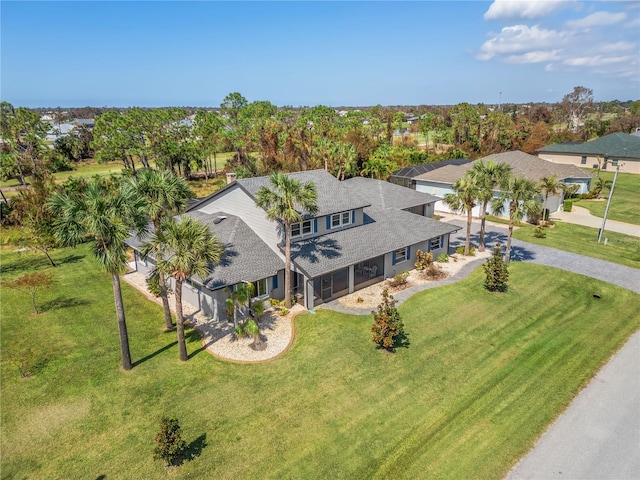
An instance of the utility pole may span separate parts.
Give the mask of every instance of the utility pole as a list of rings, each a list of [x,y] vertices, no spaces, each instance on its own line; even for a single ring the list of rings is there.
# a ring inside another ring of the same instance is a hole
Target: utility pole
[[[618,162],[614,176],[608,199],[604,214],[602,225],[599,232],[598,239],[598,243],[600,243],[605,228],[606,220],[607,216],[612,197],[614,190],[616,181],[620,167],[620,163]]]

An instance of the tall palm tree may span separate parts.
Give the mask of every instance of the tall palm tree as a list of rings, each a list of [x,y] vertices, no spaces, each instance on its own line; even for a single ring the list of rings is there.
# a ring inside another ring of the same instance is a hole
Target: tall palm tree
[[[273,172],[270,177],[270,187],[265,185],[261,186],[256,193],[255,202],[257,206],[266,210],[267,216],[270,220],[282,222],[284,226],[285,240],[285,304],[287,308],[291,308],[291,224],[302,221],[304,216],[298,209],[312,216],[317,213],[317,192],[314,182],[303,183],[280,172]]]
[[[145,202],[148,218],[152,222],[154,233],[159,230],[164,219],[183,212],[188,199],[193,197],[193,192],[184,178],[177,176],[169,170],[155,170],[146,168],[138,171],[137,175],[129,177],[125,180],[122,187],[128,195],[137,196]],[[171,313],[167,294],[166,275],[158,275],[160,295],[163,306],[166,330],[171,330],[175,327],[172,322]],[[153,256],[158,259],[162,253],[160,244],[157,251]]]
[[[544,221],[548,219],[548,214],[547,210],[548,198],[551,195],[556,195],[564,190],[562,189],[563,182],[557,180],[557,175],[554,174],[550,177],[542,177],[540,184],[541,190],[543,190],[545,195],[544,198],[544,202],[540,224]]]
[[[472,211],[476,204],[480,189],[469,174],[465,174],[452,185],[454,193],[445,194],[443,201],[453,209],[467,214],[467,229],[464,255],[469,255],[470,251],[470,243],[472,219]]]
[[[131,197],[107,182],[98,179],[89,181],[85,189],[81,192],[65,193],[59,192],[54,194],[47,204],[55,215],[54,230],[61,244],[67,246],[75,246],[87,240],[92,241],[94,255],[104,270],[111,274],[114,300],[119,332],[123,369],[128,371],[132,368],[127,329],[119,276],[125,270],[127,257],[127,246],[125,242],[131,228],[142,228],[146,221],[144,213],[144,203],[136,197]]]
[[[183,216],[179,221],[173,218],[168,218],[164,220],[161,226],[141,249],[141,254],[146,257],[162,249],[163,253],[160,257],[156,258],[156,270],[161,275],[171,275],[175,281],[175,292],[176,326],[180,360],[184,361],[188,359],[184,334],[184,319],[182,303],[182,290],[183,282],[191,276],[206,277],[210,270],[210,266],[217,265],[221,261],[224,251],[223,247],[216,237],[212,235],[207,225],[189,216]]]
[[[505,262],[508,266],[510,259],[512,234],[515,222],[519,222],[523,217],[532,215],[538,213],[540,205],[537,200],[540,193],[539,187],[537,183],[524,177],[509,177],[502,182],[501,187],[502,194],[497,198],[492,201],[492,209],[496,214],[501,215],[504,210],[505,203],[509,204],[509,218],[508,237],[505,255]]]
[[[479,187],[479,192],[477,200],[481,202],[481,206],[480,219],[481,219],[478,249],[482,253],[485,249],[485,243],[486,221],[487,209],[494,196],[494,189],[511,174],[511,166],[505,163],[498,163],[491,159],[486,161],[480,160],[473,163],[473,167],[469,172],[473,180]]]

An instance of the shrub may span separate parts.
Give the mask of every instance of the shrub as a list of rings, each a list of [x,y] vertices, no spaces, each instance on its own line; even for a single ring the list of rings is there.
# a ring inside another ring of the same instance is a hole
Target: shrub
[[[374,323],[372,327],[372,341],[388,351],[393,351],[397,340],[404,335],[404,327],[399,314],[395,306],[397,302],[389,292],[388,288],[385,288],[382,293],[382,301],[378,306],[376,311],[372,311],[374,318]]]
[[[565,200],[563,206],[563,211],[567,212],[571,212],[573,204],[573,201],[571,200]]]
[[[362,303],[364,302],[364,298],[360,297],[357,297],[356,301],[358,302],[356,303]]]
[[[170,418],[166,417],[162,417],[161,422],[161,429],[155,439],[157,444],[154,450],[154,459],[164,461],[166,466],[176,465],[180,462],[186,448],[186,443],[181,437],[181,428],[178,421],[175,417]]]
[[[456,254],[463,255],[464,253],[465,247],[463,246],[458,246],[456,249]]]
[[[466,246],[459,246],[457,247],[456,248],[456,254],[460,255],[464,255],[465,247]],[[475,256],[475,247],[471,246],[470,247],[469,252],[469,256]]]
[[[439,280],[444,278],[448,275],[442,268],[441,266],[434,264],[430,264],[424,272],[425,277],[432,280]]]
[[[290,310],[286,308],[282,308],[280,311],[280,315],[282,316],[286,316],[289,312]]]
[[[416,261],[414,265],[417,270],[421,271],[425,269],[429,265],[433,262],[433,256],[431,252],[424,252],[421,250],[417,250],[416,255]]]
[[[449,255],[447,253],[443,253],[439,255],[438,255],[436,259],[436,262],[443,263],[448,263],[449,259]]]
[[[431,218],[438,221],[442,219],[442,216],[434,214]]]
[[[508,268],[503,259],[501,246],[499,244],[494,247],[492,255],[483,266],[486,275],[485,286],[488,290],[493,292],[498,291],[505,291],[506,289],[508,278]]]
[[[406,285],[409,274],[408,270],[397,274],[390,280],[390,285],[395,288],[405,285]]]
[[[534,230],[534,237],[539,238],[544,238],[546,237],[546,233],[544,229],[543,225],[538,225]]]

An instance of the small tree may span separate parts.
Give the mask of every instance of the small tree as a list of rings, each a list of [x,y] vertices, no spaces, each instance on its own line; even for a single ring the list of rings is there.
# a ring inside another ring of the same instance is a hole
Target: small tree
[[[399,314],[395,306],[397,302],[389,292],[388,288],[384,288],[382,294],[382,301],[378,306],[376,311],[372,311],[374,318],[374,323],[372,327],[372,341],[388,351],[393,352],[396,341],[400,336],[404,335],[404,327]]]
[[[485,286],[488,290],[493,292],[498,291],[505,291],[507,287],[508,275],[508,268],[502,256],[501,245],[497,244],[493,250],[493,254],[483,266],[486,276]]]
[[[186,443],[181,436],[181,428],[176,417],[169,418],[163,416],[161,420],[161,429],[155,439],[157,444],[154,450],[154,460],[164,460],[166,466],[170,466],[178,464],[182,458],[186,447]]]
[[[419,271],[425,270],[428,266],[432,264],[433,260],[433,256],[431,252],[424,252],[421,250],[417,250],[416,255],[416,261],[414,267]]]
[[[35,315],[39,313],[36,302],[36,293],[41,288],[47,288],[53,284],[53,277],[50,273],[40,272],[35,272],[26,274],[14,280],[1,282],[2,287],[18,290],[19,291],[30,295]]]

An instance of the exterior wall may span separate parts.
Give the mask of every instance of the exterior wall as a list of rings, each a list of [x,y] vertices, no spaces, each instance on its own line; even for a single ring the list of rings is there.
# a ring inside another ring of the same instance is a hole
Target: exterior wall
[[[431,218],[433,217],[435,209],[435,202],[433,203],[425,204],[424,207],[423,216]]]
[[[584,155],[586,158],[586,163],[582,164],[582,154],[553,153],[539,152],[538,157],[554,163],[575,165],[575,166],[583,168],[595,168],[598,164],[598,155]],[[620,170],[626,173],[640,174],[640,158],[620,158],[619,162],[624,165]],[[605,170],[614,170],[616,166],[612,166],[609,162],[606,166]],[[610,160],[617,159],[614,157],[606,157]],[[600,156],[601,160],[605,157],[604,156]]]
[[[135,251],[135,257],[136,271],[137,271],[143,274],[147,277],[150,275],[155,265],[154,261],[149,259],[143,260],[140,256],[138,251]]]
[[[447,194],[454,193],[450,184],[420,180],[416,180],[416,191],[431,194],[442,198]],[[433,207],[437,211],[456,213],[449,206],[445,204],[443,200],[438,200]],[[472,215],[475,217],[479,217],[481,208],[478,206],[473,209]],[[433,213],[427,216],[433,216]]]
[[[566,178],[561,181],[569,185],[578,185],[579,188],[576,193],[579,194],[584,193],[588,193],[590,190],[591,179],[581,178],[578,179],[574,178]]]
[[[282,260],[284,257],[277,245],[280,243],[280,239],[277,224],[268,220],[264,211],[256,206],[254,202],[249,195],[248,195],[237,185],[231,187],[226,191],[215,197],[204,205],[198,208],[202,212],[210,214],[222,211],[235,215],[242,219]]]
[[[338,231],[356,226],[362,225],[364,221],[364,217],[363,208],[357,208],[352,215],[352,223],[348,225],[341,227],[331,229],[331,228],[327,229],[327,218],[330,219],[330,215],[317,217],[317,223],[318,231],[313,235],[308,235],[302,238],[308,238]]]

